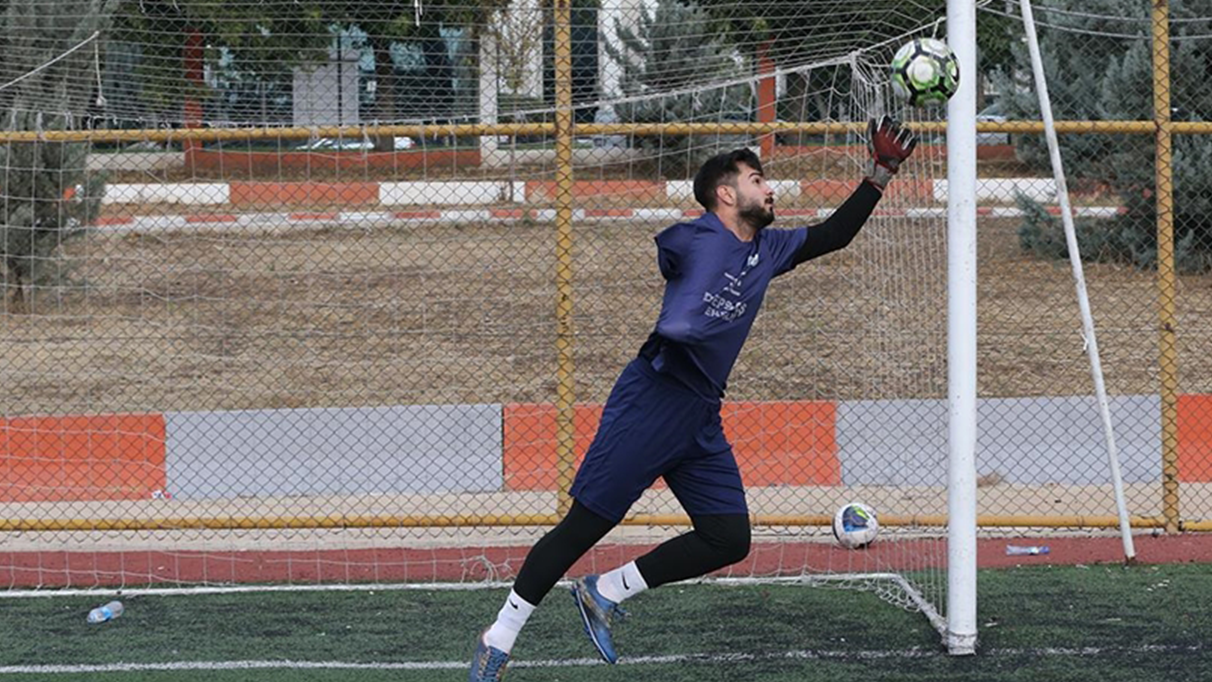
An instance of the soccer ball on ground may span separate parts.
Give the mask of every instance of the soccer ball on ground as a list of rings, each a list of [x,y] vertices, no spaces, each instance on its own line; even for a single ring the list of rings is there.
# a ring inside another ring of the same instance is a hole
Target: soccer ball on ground
[[[914,106],[937,106],[946,102],[959,88],[959,64],[954,54],[945,42],[931,38],[916,38],[903,46],[895,53],[891,65],[891,83],[897,96]]]
[[[834,516],[832,527],[833,533],[839,544],[849,549],[859,549],[864,548],[871,544],[876,538],[879,528],[877,516],[873,509],[862,503],[852,502],[841,507]]]

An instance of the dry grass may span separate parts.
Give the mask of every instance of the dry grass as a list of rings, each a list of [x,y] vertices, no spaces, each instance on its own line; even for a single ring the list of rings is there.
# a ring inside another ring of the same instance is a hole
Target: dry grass
[[[547,224],[484,225],[264,233],[209,232],[94,237],[73,247],[69,256],[87,287],[38,297],[28,314],[0,316],[5,414],[554,400],[556,376],[554,228]],[[730,397],[744,399],[939,397],[945,394],[945,260],[939,223],[875,220],[849,249],[777,280],[734,374]],[[980,227],[981,394],[995,396],[1088,394],[1090,386],[1069,264],[1039,261],[1018,252],[1012,220],[985,220]],[[576,390],[579,401],[602,401],[620,367],[633,355],[651,328],[661,295],[650,238],[662,225],[619,223],[578,225],[573,270]],[[1157,393],[1156,289],[1153,274],[1111,264],[1086,266],[1109,387],[1113,393]],[[1180,337],[1184,391],[1209,390],[1206,313],[1212,308],[1207,276],[1182,280]]]

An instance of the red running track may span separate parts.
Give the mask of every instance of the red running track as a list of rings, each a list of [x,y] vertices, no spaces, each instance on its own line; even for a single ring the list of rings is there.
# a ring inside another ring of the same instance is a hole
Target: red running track
[[[0,580],[10,588],[136,586],[158,583],[226,584],[237,583],[404,582],[507,580],[516,575],[529,546],[484,546],[434,549],[381,548],[370,549],[289,551],[250,550],[246,551],[49,551],[0,553]],[[854,571],[910,571],[936,567],[945,563],[945,541],[934,539],[875,543],[870,549],[853,551],[824,543],[755,541],[749,558],[719,575],[799,575],[804,567],[838,573]],[[1034,537],[983,539],[978,544],[978,567],[991,568],[1030,565],[1116,564],[1123,561],[1121,540],[1117,537]],[[1173,536],[1135,536],[1138,563],[1212,562],[1212,534],[1184,534]],[[649,549],[650,545],[610,544],[596,547],[569,572],[574,575],[605,570],[630,560]],[[1006,556],[1006,545],[1048,545],[1050,554],[1037,556]]]

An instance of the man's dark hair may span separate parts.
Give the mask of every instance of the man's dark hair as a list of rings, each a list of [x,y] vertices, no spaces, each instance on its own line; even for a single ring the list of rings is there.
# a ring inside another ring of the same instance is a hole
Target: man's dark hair
[[[738,164],[744,164],[763,174],[760,160],[754,152],[746,147],[713,156],[704,163],[696,174],[693,186],[695,199],[708,211],[714,211],[717,203],[716,190],[720,185],[734,181],[739,174]]]

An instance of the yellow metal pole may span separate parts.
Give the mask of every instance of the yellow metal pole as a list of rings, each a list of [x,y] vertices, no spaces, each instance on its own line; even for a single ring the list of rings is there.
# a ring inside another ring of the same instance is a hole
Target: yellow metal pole
[[[511,123],[477,124],[430,124],[266,128],[225,128],[30,131],[0,131],[0,144],[11,142],[86,142],[101,143],[136,142],[288,140],[319,138],[360,138],[437,135],[459,137],[477,137],[491,135],[556,135],[556,123]],[[626,123],[606,124],[585,123],[577,126],[577,133],[584,135],[633,135],[637,136],[684,135],[760,135],[772,133],[839,134],[863,131],[866,124],[838,122],[792,122],[750,123],[681,123],[647,124]],[[1156,120],[1142,121],[1055,121],[1057,132],[1064,134],[1113,134],[1156,135]],[[1043,123],[1039,121],[978,122],[977,132],[1023,134],[1043,132]],[[1212,122],[1176,122],[1171,124],[1170,134],[1212,134]],[[941,132],[945,130],[945,122],[919,122],[909,126],[919,132]]]
[[[389,515],[275,516],[194,516],[143,518],[21,518],[0,520],[0,532],[123,531],[226,530],[392,528],[509,527],[553,526],[561,519],[553,514],[503,514],[499,515],[457,515],[435,516]],[[978,526],[998,528],[1055,528],[1116,529],[1119,523],[1118,516],[1046,516],[984,515],[977,518]],[[827,527],[832,523],[833,515],[778,515],[756,514],[751,517],[752,525],[763,527]],[[947,526],[947,515],[880,515],[880,526],[939,528]],[[684,515],[653,515],[643,514],[623,519],[622,526],[688,526],[691,520]],[[1161,518],[1132,517],[1130,526],[1141,529],[1163,527],[1165,520]],[[1212,531],[1212,521],[1190,523],[1184,530]]]
[[[1153,113],[1156,124],[1155,188],[1158,238],[1157,271],[1159,323],[1159,369],[1161,408],[1163,515],[1167,534],[1178,532],[1180,528],[1177,419],[1178,367],[1176,299],[1177,295],[1173,225],[1172,145],[1170,90],[1169,13],[1168,0],[1154,0],[1152,14],[1153,79]]]
[[[554,0],[553,10],[554,36],[556,187],[556,274],[556,342],[557,360],[556,431],[558,510],[562,516],[572,506],[569,491],[573,479],[575,434],[574,427],[575,396],[573,350],[574,335],[573,320],[573,190],[572,144],[573,134],[571,48],[571,0]]]

